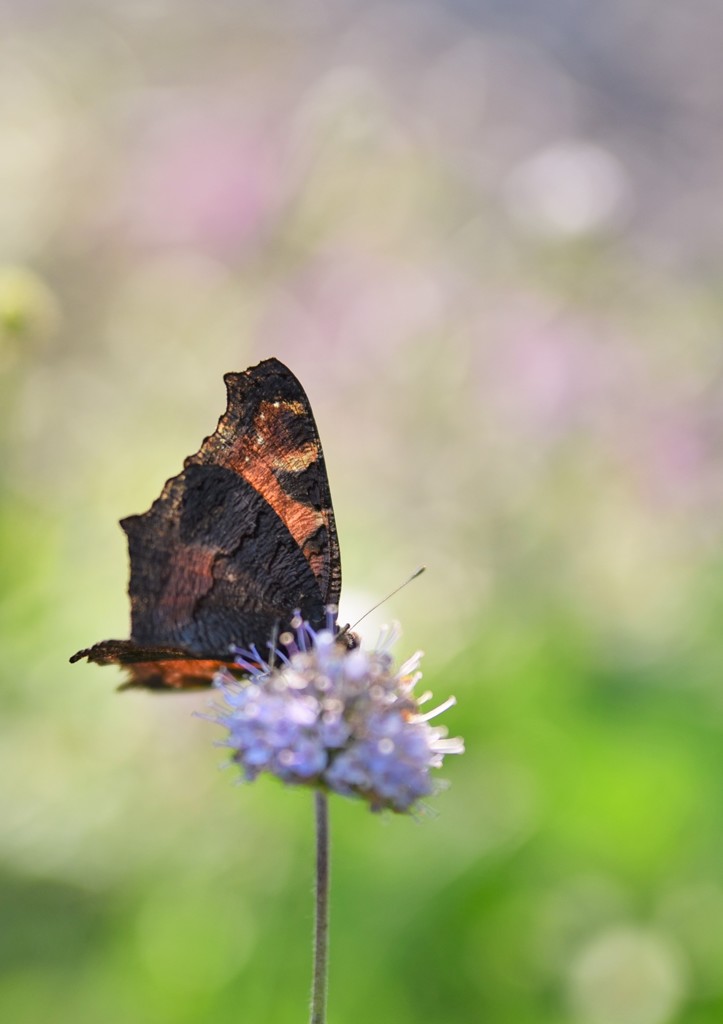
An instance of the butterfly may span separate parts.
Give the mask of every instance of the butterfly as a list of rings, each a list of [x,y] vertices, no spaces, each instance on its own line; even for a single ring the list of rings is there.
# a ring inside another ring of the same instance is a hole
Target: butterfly
[[[197,453],[186,458],[182,472],[168,481],[148,512],[120,520],[129,544],[130,566],[131,639],[107,640],[77,652],[69,660],[122,665],[131,675],[126,685],[162,689],[208,685],[221,665],[233,665],[233,646],[267,652],[269,640],[289,629],[296,609],[315,630],[326,625],[326,607],[338,605],[341,587],[340,552],[323,452],[308,397],[291,370],[272,357],[240,373],[226,373],[227,407],[214,433],[205,439]]]

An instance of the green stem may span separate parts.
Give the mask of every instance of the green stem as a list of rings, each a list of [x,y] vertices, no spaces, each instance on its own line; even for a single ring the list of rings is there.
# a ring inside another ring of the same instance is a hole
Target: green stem
[[[329,889],[329,832],[328,799],[324,793],[315,792],[316,839],[316,869],[314,959],[310,1024],[326,1024],[326,1006],[328,963]]]

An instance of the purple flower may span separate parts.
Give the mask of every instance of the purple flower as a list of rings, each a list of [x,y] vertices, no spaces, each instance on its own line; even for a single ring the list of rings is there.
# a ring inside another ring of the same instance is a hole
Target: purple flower
[[[329,629],[318,632],[297,618],[294,635],[284,634],[266,662],[256,650],[239,653],[238,666],[249,678],[239,680],[222,671],[215,682],[224,700],[210,719],[228,729],[227,745],[248,782],[265,771],[290,784],[302,784],[367,800],[373,810],[408,811],[436,789],[429,769],[441,767],[445,755],[464,751],[462,739],[448,739],[446,729],[429,725],[429,721],[455,703],[453,697],[424,715],[419,708],[431,695],[414,696],[413,690],[421,677],[419,651],[394,672],[389,649],[400,633],[396,627],[384,630],[375,650],[347,649],[334,638],[332,617]]]

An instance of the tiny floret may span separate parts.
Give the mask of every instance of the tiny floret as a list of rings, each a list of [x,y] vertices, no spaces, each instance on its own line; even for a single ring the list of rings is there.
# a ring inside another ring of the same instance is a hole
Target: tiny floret
[[[238,679],[229,671],[220,672],[215,681],[223,701],[208,718],[228,729],[227,745],[245,780],[252,781],[265,771],[290,784],[301,784],[365,799],[373,810],[409,811],[437,788],[429,770],[442,766],[444,755],[464,752],[462,739],[448,739],[446,729],[430,725],[430,720],[455,703],[452,697],[432,712],[420,713],[420,704],[431,695],[414,696],[414,688],[421,677],[419,651],[395,671],[389,650],[399,634],[398,627],[385,628],[375,649],[366,651],[358,647],[350,650],[336,639],[335,616],[329,612],[327,629],[317,632],[296,616],[293,633],[284,633],[265,660],[256,649],[237,652],[237,665],[244,678]]]

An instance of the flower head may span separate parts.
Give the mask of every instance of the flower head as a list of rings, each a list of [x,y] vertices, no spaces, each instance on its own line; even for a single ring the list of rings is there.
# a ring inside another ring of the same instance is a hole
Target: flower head
[[[238,681],[228,672],[219,673],[216,683],[224,699],[212,720],[228,729],[227,745],[247,781],[266,771],[287,783],[308,785],[367,800],[373,810],[389,809],[404,813],[436,789],[429,770],[441,766],[444,755],[463,752],[462,739],[448,739],[446,729],[429,725],[430,720],[455,703],[452,697],[433,711],[422,714],[419,706],[432,695],[414,696],[414,687],[421,677],[419,651],[395,671],[389,649],[399,634],[398,628],[384,629],[375,650],[347,649],[335,639],[335,618],[330,612],[328,629],[317,632],[296,616],[293,633],[282,634],[266,662],[256,649],[238,652],[237,666],[249,677]]]

